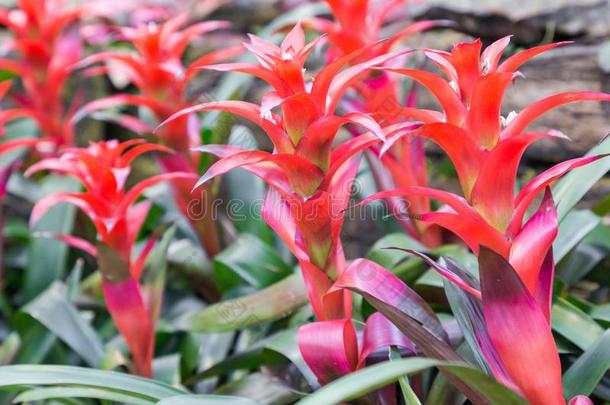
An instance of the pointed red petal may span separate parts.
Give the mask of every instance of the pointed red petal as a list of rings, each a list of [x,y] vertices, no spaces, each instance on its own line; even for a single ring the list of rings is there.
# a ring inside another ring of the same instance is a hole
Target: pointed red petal
[[[161,152],[170,154],[174,154],[174,150],[160,144],[147,143],[135,147],[126,152],[120,159],[123,166],[126,167],[130,166],[132,162],[143,154],[150,152]]]
[[[198,187],[215,177],[228,172],[238,167],[242,167],[246,170],[254,174],[283,193],[290,193],[292,192],[287,175],[281,170],[279,164],[273,164],[270,159],[272,155],[266,152],[255,150],[244,150],[237,148],[224,145],[204,145],[195,150],[216,154],[223,157],[212,165],[200,179],[195,183],[194,188]]]
[[[529,125],[540,116],[546,112],[561,105],[579,101],[610,101],[610,94],[595,92],[566,92],[553,95],[535,102],[522,110],[501,133],[501,138],[506,139],[519,134],[526,130]]]
[[[438,225],[449,230],[462,239],[467,246],[472,250],[474,254],[478,254],[480,245],[488,246],[504,256],[508,257],[510,246],[504,235],[493,228],[482,219],[468,218],[458,214],[445,212],[437,212],[422,214],[419,219],[428,222]]]
[[[551,318],[551,311],[553,295],[553,286],[555,270],[555,266],[552,249],[550,248],[542,264],[539,272],[535,294],[536,300],[543,313],[550,324]]]
[[[455,194],[446,191],[425,187],[414,186],[388,191],[380,192],[368,197],[358,204],[360,205],[364,205],[376,200],[392,197],[426,196],[436,199],[449,206],[459,214],[465,217],[472,218],[478,218],[479,216],[472,208],[465,199]]]
[[[334,112],[338,105],[343,95],[349,88],[352,84],[361,78],[362,73],[376,66],[381,66],[389,60],[413,51],[409,49],[404,50],[388,53],[371,59],[348,68],[342,71],[333,78],[328,94],[328,102],[324,104],[326,107],[325,111],[329,114]]]
[[[524,133],[500,142],[485,158],[480,168],[479,174],[472,192],[471,201],[473,206],[492,226],[503,232],[510,221],[514,205],[514,191],[518,168],[521,158],[527,147],[537,140],[547,137],[564,137],[560,134],[555,132],[535,132],[531,133]]]
[[[536,291],[542,265],[557,234],[558,225],[557,218],[557,211],[553,201],[550,189],[547,188],[544,198],[537,212],[531,217],[512,241],[509,261],[531,294]]]
[[[205,111],[214,111],[212,110],[225,111],[243,117],[261,126],[265,131],[276,148],[280,151],[292,152],[293,146],[287,134],[279,127],[274,122],[281,122],[280,118],[269,111],[268,113],[269,117],[262,119],[264,114],[260,106],[249,102],[229,100],[230,101],[221,101],[205,103],[200,104],[180,110],[172,115],[159,125],[157,129],[181,117],[194,113]]]
[[[473,89],[471,102],[466,121],[466,127],[470,133],[480,143],[489,149],[493,148],[496,144],[500,135],[500,113],[502,101],[505,93],[513,78],[513,73],[491,73],[480,78],[477,82]]]
[[[336,76],[338,75],[342,68],[378,44],[372,44],[342,57],[322,68],[315,78],[310,93],[316,105],[321,106],[326,106],[330,88]]]
[[[374,200],[391,197],[400,196],[408,197],[413,195],[418,196],[427,196],[438,200],[449,206],[455,212],[441,212],[419,213],[413,214],[414,219],[420,220],[436,224],[449,230],[457,235],[476,253],[480,244],[492,247],[502,254],[508,254],[509,244],[503,235],[484,221],[463,198],[452,193],[424,187],[411,187],[390,191],[377,193],[361,202],[360,204],[366,204]]]
[[[83,251],[94,257],[98,256],[97,255],[97,248],[87,240],[80,238],[75,236],[62,234],[49,232],[37,232],[33,235],[36,237],[42,237],[55,239],[63,242],[72,247]]]
[[[455,69],[458,78],[457,83],[460,89],[461,98],[466,105],[470,105],[473,88],[481,76],[480,61],[480,56],[482,44],[480,39],[469,42],[463,42],[454,46],[450,54],[447,58]]]
[[[496,71],[499,62],[501,58],[503,53],[510,42],[512,35],[510,35],[499,39],[488,46],[484,50],[481,55],[481,61],[483,68],[483,70],[487,70],[488,72],[492,72]]]
[[[273,188],[269,188],[266,193],[263,206],[261,210],[261,214],[266,223],[273,229],[299,261],[308,260],[307,255],[300,244],[296,240],[296,225],[287,204]]]
[[[80,108],[71,118],[72,122],[77,122],[96,111],[119,106],[126,105],[133,105],[147,107],[156,112],[165,112],[169,110],[165,103],[151,98],[139,95],[123,94],[117,94],[92,101]]]
[[[349,204],[353,189],[353,183],[356,177],[360,163],[360,156],[352,157],[352,158],[335,171],[333,173],[328,184],[328,191],[331,197],[330,206],[331,229],[333,241],[340,241],[340,233],[344,218],[344,213]]]
[[[577,158],[562,162],[541,173],[525,185],[514,200],[514,212],[507,230],[508,236],[513,236],[518,233],[522,226],[523,219],[530,205],[536,198],[539,193],[552,182],[562,176],[569,171],[580,166],[586,165],[606,156],[607,155],[598,155],[587,157]]]
[[[193,181],[198,177],[194,173],[180,172],[174,172],[172,173],[166,173],[157,175],[146,179],[133,186],[125,195],[117,208],[117,212],[126,212],[129,207],[136,201],[145,190],[161,182],[179,179],[192,179]]]
[[[42,140],[38,138],[27,138],[25,139],[14,139],[4,142],[0,144],[0,155],[15,149],[34,146]]]
[[[509,58],[498,67],[498,71],[505,72],[509,72],[514,73],[522,65],[534,57],[547,51],[562,45],[570,44],[571,42],[567,41],[565,42],[561,42],[548,44],[524,50],[514,55]]]
[[[464,195],[469,198],[479,172],[479,168],[483,157],[483,151],[481,146],[463,129],[454,125],[443,123],[436,123],[423,126],[414,134],[430,139],[439,145],[449,157],[453,163],[456,169]]]
[[[508,262],[492,250],[482,247],[479,257],[483,310],[490,337],[511,378],[530,402],[537,404],[559,405],[565,403],[562,392],[561,373],[561,365],[555,342],[546,318],[537,303]]]
[[[220,64],[203,66],[202,69],[219,71],[224,72],[235,72],[247,74],[254,76],[266,82],[274,88],[278,93],[283,94],[289,93],[289,90],[287,86],[274,72],[270,70],[255,64],[245,63],[228,63],[224,64]]]
[[[35,204],[30,215],[30,225],[32,226],[51,208],[59,203],[68,203],[74,205],[83,211],[91,220],[95,225],[99,232],[103,233],[105,229],[105,225],[99,217],[98,213],[103,212],[104,208],[100,205],[98,201],[85,193],[80,193],[61,192],[50,194],[44,197]]]
[[[461,100],[447,81],[435,74],[421,70],[409,69],[382,68],[380,69],[405,75],[416,81],[431,92],[441,105],[446,117],[446,122],[457,125],[461,125],[466,117],[466,110]]]
[[[400,109],[389,111],[390,114],[400,115],[405,117],[423,122],[425,124],[443,122],[444,118],[443,114],[436,111],[416,108],[410,107],[401,107]]]
[[[305,45],[305,34],[302,27],[301,23],[297,21],[297,23],[284,38],[280,46],[280,49],[283,54],[290,52],[296,53],[300,51]]]
[[[183,109],[177,112],[172,115],[159,125],[159,127],[166,125],[168,123],[186,115],[199,112],[217,110],[229,112],[233,114],[241,116],[255,123],[259,123],[261,115],[261,110],[259,106],[255,104],[243,101],[238,101],[231,100],[227,101],[216,101],[200,104]]]
[[[243,46],[236,46],[232,47],[222,48],[208,53],[201,56],[197,59],[188,65],[185,75],[187,79],[192,77],[196,72],[197,70],[201,69],[205,66],[220,62],[221,61],[233,58],[240,55],[244,52]]]

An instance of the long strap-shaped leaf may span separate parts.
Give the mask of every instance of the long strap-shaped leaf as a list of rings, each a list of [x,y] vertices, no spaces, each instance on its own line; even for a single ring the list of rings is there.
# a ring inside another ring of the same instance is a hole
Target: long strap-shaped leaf
[[[391,383],[403,376],[421,372],[432,367],[441,367],[480,392],[484,403],[511,405],[524,405],[528,403],[517,394],[477,369],[473,368],[465,363],[445,362],[437,360],[424,358],[412,358],[400,360],[393,360],[368,367],[339,379],[329,384],[297,403],[299,405],[332,405],[353,399]],[[473,403],[480,403],[475,399]]]
[[[86,368],[67,366],[41,365],[14,365],[0,367],[0,387],[8,387],[22,385],[51,385],[55,386],[68,385],[97,388],[115,392],[119,392],[144,399],[157,400],[187,393],[182,390],[171,386],[165,383],[117,372],[97,370]]]
[[[591,345],[581,356],[563,375],[563,388],[566,398],[578,394],[590,395],[606,372],[610,369],[610,330],[606,330],[606,332]]]

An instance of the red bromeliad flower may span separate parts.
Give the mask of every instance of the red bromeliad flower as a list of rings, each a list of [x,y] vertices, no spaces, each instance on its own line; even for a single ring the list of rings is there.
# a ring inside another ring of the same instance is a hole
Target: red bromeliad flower
[[[334,346],[326,351],[343,350],[344,344],[354,349],[354,330],[351,324],[351,298],[341,290],[330,291],[333,281],[344,271],[345,261],[339,235],[352,186],[359,164],[358,153],[386,136],[393,136],[402,126],[396,125],[382,129],[370,115],[357,112],[338,117],[334,112],[343,94],[366,69],[379,65],[402,52],[383,55],[346,69],[342,69],[366,50],[360,50],[345,56],[321,69],[309,84],[304,72],[305,60],[318,41],[306,44],[303,30],[298,24],[285,38],[279,47],[254,36],[244,46],[257,57],[259,64],[239,63],[208,66],[209,69],[239,72],[255,75],[270,84],[274,90],[264,96],[261,105],[240,101],[225,101],[206,103],[189,108],[170,118],[170,122],[197,111],[221,110],[240,115],[257,124],[263,129],[274,145],[273,153],[255,150],[245,150],[225,145],[209,145],[198,147],[199,151],[215,154],[220,158],[199,181],[198,185],[237,167],[242,167],[265,180],[270,185],[263,208],[263,217],[282,239],[299,261],[311,304],[318,319],[329,321],[304,328],[300,335],[300,346],[307,360],[316,361],[309,355],[319,349],[320,333],[324,332],[339,348]],[[369,131],[337,146],[333,145],[339,128],[348,123],[355,124]],[[323,383],[362,363],[352,356],[342,369],[334,373],[328,373],[320,368],[312,367]],[[367,343],[362,350],[367,353],[374,343]],[[327,357],[327,365],[333,363]]]
[[[186,87],[202,66],[237,55],[242,49],[226,48],[203,55],[186,67],[183,63],[183,56],[190,43],[202,34],[230,26],[226,21],[206,21],[182,28],[187,21],[187,15],[183,14],[159,25],[155,24],[143,24],[134,28],[128,27],[119,29],[120,37],[135,47],[136,53],[112,51],[101,52],[84,59],[79,65],[86,66],[98,62],[107,62],[107,66],[90,68],[89,74],[116,72],[122,74],[137,87],[139,94],[119,94],[93,101],[81,109],[76,118],[80,119],[84,115],[98,110],[120,105],[129,104],[148,108],[153,114],[159,124],[178,111],[192,105],[193,101],[187,96]],[[194,115],[188,115],[174,121],[159,130],[157,134],[161,143],[175,150],[177,154],[159,157],[159,162],[165,172],[181,171],[197,173],[199,168],[199,156],[191,152],[191,148],[201,145],[198,121]],[[215,225],[212,220],[211,197],[205,193],[192,193],[193,184],[191,180],[182,179],[173,182],[177,205],[185,215],[189,218],[208,254],[215,255],[220,249]],[[153,132],[154,128],[150,123],[131,116],[110,113],[101,115],[106,119],[112,120],[137,133],[142,134]],[[200,219],[189,215],[189,205],[198,201],[205,212]]]
[[[151,206],[149,201],[136,202],[144,190],[160,182],[180,178],[190,178],[193,174],[177,172],[169,174],[162,174],[143,180],[127,190],[126,182],[131,170],[130,166],[134,159],[149,151],[172,152],[167,148],[160,145],[146,143],[141,138],[121,143],[114,141],[93,143],[87,148],[74,148],[65,150],[61,157],[43,160],[27,169],[26,174],[42,170],[49,170],[77,178],[86,190],[82,192],[61,192],[48,195],[35,204],[30,220],[33,225],[50,208],[60,202],[70,203],[81,209],[92,221],[97,231],[97,241],[95,245],[74,236],[54,235],[69,244],[96,256],[103,279],[102,286],[107,307],[118,329],[125,339],[134,359],[136,373],[146,376],[152,376],[151,363],[154,349],[155,323],[159,315],[161,295],[154,287],[140,284],[145,261],[155,242],[155,238],[150,238],[137,257],[133,257],[133,250],[138,234]]]
[[[339,0],[328,0],[335,22],[320,18],[313,18],[305,21],[303,26],[327,33],[327,39],[331,46],[328,52],[328,59],[332,61],[342,56],[377,43],[376,47],[370,48],[358,58],[354,62],[385,54],[406,37],[431,28],[447,25],[448,21],[420,21],[400,29],[387,40],[382,41],[382,29],[390,20],[391,14],[412,1],[408,0],[359,1]],[[379,189],[390,190],[396,187],[427,186],[428,182],[424,147],[422,139],[417,137],[403,137],[398,139],[392,148],[382,156],[379,155],[379,148],[373,147],[375,154],[368,155],[372,172]],[[393,124],[405,121],[405,117],[401,116],[401,100],[397,78],[381,70],[365,76],[353,86],[356,96],[346,100],[341,104],[351,111],[371,112],[382,123]],[[441,242],[440,228],[428,223],[414,223],[405,216],[396,216],[399,222],[411,236],[430,246],[438,246]],[[395,214],[406,209],[411,213],[430,211],[430,200],[424,196],[411,196],[406,207],[399,200],[391,198],[386,199]],[[415,103],[415,93],[412,91],[407,101],[409,108]]]
[[[11,31],[12,37],[5,46],[5,51],[15,51],[15,59],[0,58],[0,67],[18,75],[21,79],[24,89],[23,93],[10,95],[20,107],[20,111],[36,121],[42,137],[50,141],[50,146],[45,142],[45,152],[53,154],[61,145],[73,145],[74,129],[70,119],[74,107],[66,109],[62,101],[62,91],[74,65],[81,57],[82,45],[77,31],[73,29],[81,15],[81,10],[77,8],[68,9],[64,7],[61,0],[18,0],[18,8],[10,10],[0,7],[0,23]]]
[[[547,45],[523,51],[499,63],[502,53],[509,41],[508,37],[495,42],[482,53],[480,41],[459,44],[450,52],[426,51],[427,55],[440,67],[449,80],[428,72],[411,69],[384,69],[406,75],[430,90],[442,106],[442,113],[412,109],[404,113],[424,122],[413,134],[431,139],[443,148],[455,165],[465,198],[448,192],[422,187],[409,187],[377,194],[364,201],[393,196],[424,196],[436,199],[446,205],[442,210],[421,214],[421,220],[444,227],[459,236],[480,259],[481,291],[447,268],[434,267],[442,274],[481,301],[487,329],[503,370],[491,368],[497,378],[518,390],[534,404],[563,404],[559,356],[550,329],[550,304],[554,271],[552,247],[558,228],[556,209],[548,185],[573,168],[585,165],[602,157],[598,156],[574,159],[560,163],[537,176],[523,187],[515,197],[514,192],[518,165],[525,150],[532,142],[547,137],[564,137],[557,132],[527,132],[527,127],[541,114],[559,105],[582,100],[610,100],[610,95],[591,92],[560,93],[536,102],[507,120],[502,119],[500,112],[503,95],[514,78],[520,74],[516,70],[530,58],[561,44]],[[525,221],[526,214],[534,201],[546,188],[546,193],[536,212]],[[392,144],[394,137],[384,147]]]
[[[404,10],[406,4],[414,2],[412,0],[325,0],[331,9],[334,21],[321,18],[311,18],[303,21],[303,26],[325,33],[331,46],[328,53],[328,58],[332,61],[342,56],[357,51],[381,40],[384,36],[383,30],[385,25],[392,21],[392,14],[400,9]],[[369,50],[358,58],[360,62],[388,52],[403,39],[418,32],[426,30],[435,26],[447,24],[447,21],[420,21],[403,28],[392,34],[390,39],[382,43],[379,47]]]

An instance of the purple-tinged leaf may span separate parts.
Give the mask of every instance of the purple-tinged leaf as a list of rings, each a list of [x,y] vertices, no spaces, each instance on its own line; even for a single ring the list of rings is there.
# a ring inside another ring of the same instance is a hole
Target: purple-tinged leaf
[[[298,343],[302,357],[319,380],[321,384],[325,384],[344,375],[348,374],[356,369],[358,361],[358,346],[356,332],[350,319],[340,319],[338,320],[320,321],[302,325],[298,332]]]
[[[530,402],[543,405],[557,405],[566,404],[562,394],[561,365],[557,349],[548,321],[535,299],[529,292],[517,273],[504,258],[486,247],[481,247],[479,258],[480,278],[482,294],[483,311],[489,334],[498,354],[512,380]]]

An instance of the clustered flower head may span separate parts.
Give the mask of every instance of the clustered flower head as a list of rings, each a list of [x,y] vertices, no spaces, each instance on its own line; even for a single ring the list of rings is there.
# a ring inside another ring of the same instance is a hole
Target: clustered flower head
[[[147,376],[152,376],[151,365],[155,335],[154,328],[161,302],[159,297],[151,296],[152,290],[140,284],[145,262],[155,243],[155,237],[150,237],[136,257],[134,250],[138,235],[151,207],[151,201],[145,200],[140,202],[136,201],[146,189],[166,180],[193,177],[188,173],[174,172],[150,177],[127,188],[132,162],[144,153],[155,152],[172,153],[169,149],[160,145],[147,143],[140,138],[120,143],[115,140],[93,143],[86,148],[68,148],[59,158],[47,158],[31,166],[25,173],[30,174],[45,170],[71,176],[79,180],[84,188],[82,192],[61,192],[50,194],[37,202],[33,209],[30,220],[34,224],[52,207],[61,202],[75,205],[90,219],[97,231],[97,241],[93,244],[76,236],[52,235],[96,257],[103,277],[102,286],[107,307],[117,327],[125,339],[134,357],[135,372]]]
[[[0,58],[0,67],[19,76],[23,87],[23,93],[12,93],[11,97],[18,105],[22,111],[35,121],[42,137],[49,141],[40,145],[45,147],[41,152],[45,154],[53,154],[62,146],[71,146],[74,141],[74,127],[70,118],[77,105],[65,106],[62,93],[75,65],[82,56],[82,41],[78,32],[78,24],[83,11],[77,7],[68,7],[60,0],[19,0],[15,9],[0,8],[0,23],[10,31],[11,37],[4,46],[4,52],[15,53],[15,58],[4,57]]]

